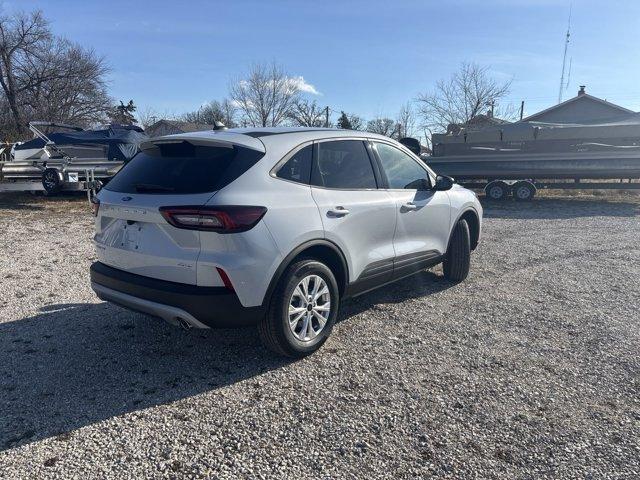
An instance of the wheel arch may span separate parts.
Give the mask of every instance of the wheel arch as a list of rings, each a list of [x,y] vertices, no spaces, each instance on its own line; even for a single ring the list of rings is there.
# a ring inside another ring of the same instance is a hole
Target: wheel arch
[[[274,290],[288,266],[298,259],[305,256],[316,258],[326,264],[332,271],[335,275],[341,297],[344,293],[348,284],[349,274],[348,265],[344,254],[336,244],[326,239],[308,240],[291,251],[282,261],[273,275],[266,292],[263,301],[263,305],[268,305]]]
[[[475,249],[479,243],[480,237],[481,227],[479,214],[473,207],[469,207],[460,212],[451,226],[447,246],[447,250],[451,241],[451,237],[456,224],[461,220],[466,220],[469,227],[471,251]]]

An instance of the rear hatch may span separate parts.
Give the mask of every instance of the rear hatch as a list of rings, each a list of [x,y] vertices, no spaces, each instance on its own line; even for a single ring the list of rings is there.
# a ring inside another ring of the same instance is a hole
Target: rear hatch
[[[143,145],[143,150],[120,170],[98,195],[100,203],[96,220],[95,244],[99,261],[112,267],[153,278],[195,285],[197,281],[196,266],[200,248],[200,231],[178,228],[168,223],[160,212],[161,207],[203,206],[219,190],[243,174],[264,155],[264,147],[259,140],[242,135],[222,133],[204,139],[193,134],[165,137]]]

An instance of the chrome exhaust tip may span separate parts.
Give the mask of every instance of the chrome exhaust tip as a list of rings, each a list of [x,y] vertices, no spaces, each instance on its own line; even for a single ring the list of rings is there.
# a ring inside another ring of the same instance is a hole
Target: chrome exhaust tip
[[[193,325],[183,318],[181,317],[177,317],[177,320],[180,326],[183,330],[188,331],[192,329],[193,327]]]

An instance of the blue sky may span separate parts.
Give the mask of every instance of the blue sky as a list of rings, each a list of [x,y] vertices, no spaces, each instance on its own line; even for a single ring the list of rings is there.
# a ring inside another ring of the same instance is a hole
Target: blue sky
[[[54,31],[105,56],[112,69],[110,86],[111,96],[165,113],[177,113],[198,108],[202,103],[226,96],[229,82],[241,76],[252,62],[276,60],[295,76],[301,76],[320,93],[309,95],[321,104],[370,118],[378,115],[395,116],[401,105],[433,87],[438,79],[448,77],[465,60],[489,66],[494,77],[513,81],[509,102],[518,105],[525,99],[525,112],[530,114],[556,103],[570,0],[336,1],[165,1],[16,0],[3,3],[3,11],[41,9],[50,21]],[[574,0],[569,55],[572,59],[571,82],[564,99],[576,94],[579,84],[587,84],[587,92],[635,110],[640,110],[640,1],[608,1]]]

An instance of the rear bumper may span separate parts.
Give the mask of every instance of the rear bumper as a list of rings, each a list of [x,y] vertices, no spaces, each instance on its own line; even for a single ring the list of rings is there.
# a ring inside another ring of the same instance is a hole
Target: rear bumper
[[[90,267],[91,284],[98,297],[130,309],[159,317],[173,324],[178,324],[180,319],[197,328],[233,327],[255,324],[264,313],[263,307],[243,307],[236,294],[223,287],[204,287],[160,280],[130,273],[111,267],[96,261]]]

